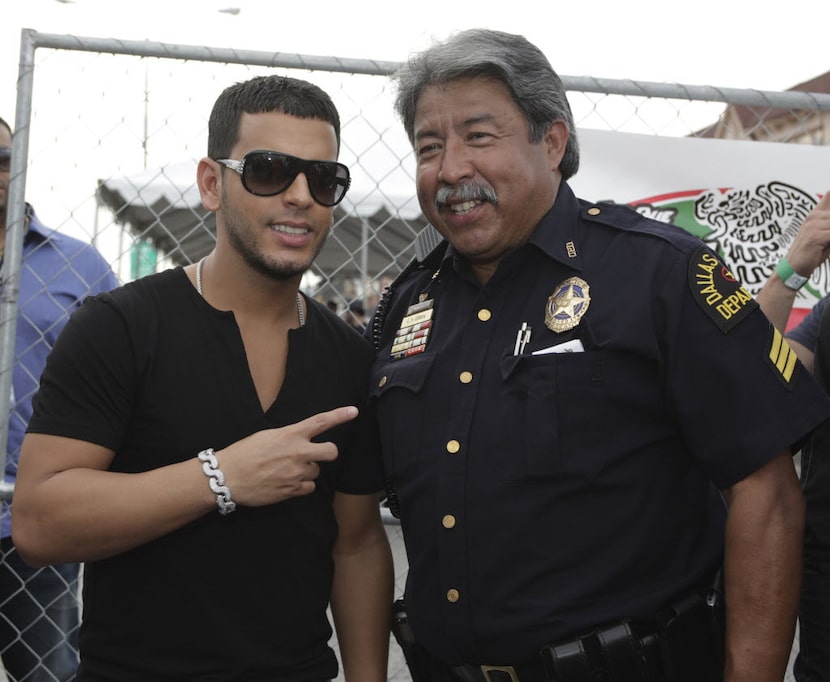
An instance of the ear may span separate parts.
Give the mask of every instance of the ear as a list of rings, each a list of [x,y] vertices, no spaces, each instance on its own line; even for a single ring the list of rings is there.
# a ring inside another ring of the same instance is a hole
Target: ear
[[[208,158],[204,158],[199,161],[197,168],[197,182],[203,206],[206,210],[214,212],[218,210],[221,206],[221,166],[215,161]]]
[[[551,170],[558,171],[560,164],[565,152],[570,134],[567,124],[563,121],[556,121],[550,125],[543,138],[543,142],[545,143],[548,157],[551,165]]]

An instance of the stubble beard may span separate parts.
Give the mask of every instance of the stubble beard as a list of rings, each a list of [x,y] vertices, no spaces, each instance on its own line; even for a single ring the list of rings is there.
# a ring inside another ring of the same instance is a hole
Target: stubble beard
[[[225,221],[225,225],[231,246],[242,258],[245,263],[255,271],[271,279],[282,282],[301,277],[309,269],[321,250],[328,235],[321,241],[310,258],[305,261],[298,261],[285,258],[270,258],[263,253],[252,236],[258,228],[252,225],[248,219],[240,212],[233,208],[228,207],[227,202],[223,210]]]

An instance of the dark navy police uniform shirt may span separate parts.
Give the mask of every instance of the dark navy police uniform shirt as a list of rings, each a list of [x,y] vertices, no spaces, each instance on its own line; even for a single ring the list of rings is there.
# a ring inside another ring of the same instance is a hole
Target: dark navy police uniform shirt
[[[578,201],[564,182],[556,201],[527,244],[504,257],[492,279],[482,287],[451,247],[398,284],[387,314],[370,385],[378,407],[386,469],[398,495],[410,569],[406,591],[408,613],[416,638],[433,654],[450,663],[516,663],[532,656],[539,648],[623,617],[652,622],[658,608],[709,580],[722,560],[725,508],[717,490],[729,487],[799,440],[830,414],[829,402],[751,298],[709,248],[682,229],[649,220],[626,207]],[[423,294],[435,304],[424,351],[408,336],[391,348],[410,306]],[[525,322],[531,339],[516,356],[516,337]]]

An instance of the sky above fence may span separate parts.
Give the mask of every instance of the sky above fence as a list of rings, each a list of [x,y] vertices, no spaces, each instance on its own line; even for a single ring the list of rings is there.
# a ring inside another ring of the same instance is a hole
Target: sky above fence
[[[395,62],[460,28],[484,26],[523,34],[542,48],[559,74],[779,91],[830,70],[825,35],[830,5],[812,0],[789,0],[786,14],[767,12],[745,0],[697,0],[688,4],[670,0],[594,0],[568,3],[532,0],[460,2],[420,0],[416,3],[358,0],[283,2],[263,0],[0,0],[0,115],[14,123],[21,28],[30,28],[43,33],[132,40]],[[148,87],[152,91],[149,108],[153,150],[163,143],[160,127],[173,135],[179,107],[175,96],[167,96],[164,87],[188,91],[204,116],[233,71],[211,64],[200,70],[190,63],[184,77],[166,64],[149,63],[117,78],[102,71],[110,60],[104,54],[56,56],[48,51],[47,68],[37,68],[34,81],[37,115],[26,194],[49,224],[72,231],[76,224],[88,230],[96,219],[76,209],[83,200],[89,205],[98,178],[140,170],[140,148],[133,137],[133,154],[113,134],[113,121],[142,115],[142,103],[134,98]],[[166,157],[150,159],[151,166],[203,155],[203,143],[192,138],[190,120],[174,141],[191,143],[185,151],[165,145]],[[40,163],[53,164],[56,150],[61,158],[77,158],[96,172],[87,178],[79,164],[70,172],[49,175]],[[403,135],[389,108],[375,127]],[[85,130],[110,135],[94,146],[74,132],[80,123]],[[366,116],[369,99],[359,97],[356,81],[349,81],[348,90]],[[119,166],[111,169],[100,157],[108,152],[117,154]],[[87,70],[73,65],[93,58],[97,68]],[[357,144],[362,166],[370,165],[366,152]],[[350,128],[347,141],[355,143],[355,132]],[[55,58],[67,67],[54,70]],[[163,108],[175,104],[172,116]]]
[[[813,0],[789,0],[784,8],[740,0],[698,0],[686,2],[675,0],[591,0],[584,2],[521,0],[481,0],[477,2],[358,0],[312,0],[308,2],[277,2],[266,0],[0,0],[0,115],[13,119],[21,28],[30,28],[40,32],[153,41],[389,61],[402,61],[412,49],[419,49],[457,29],[480,26],[524,34],[544,50],[559,74],[771,90],[783,90],[830,70],[825,43],[830,4]]]

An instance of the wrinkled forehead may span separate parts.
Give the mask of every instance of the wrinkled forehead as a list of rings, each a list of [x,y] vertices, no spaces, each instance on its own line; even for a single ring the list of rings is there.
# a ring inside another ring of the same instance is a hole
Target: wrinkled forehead
[[[458,79],[425,87],[419,96],[415,110],[414,123],[414,136],[415,140],[434,135],[440,136],[452,129],[460,132],[478,126],[492,126],[499,128],[525,123],[524,115],[515,102],[509,89],[502,81],[492,78],[475,77]]]

